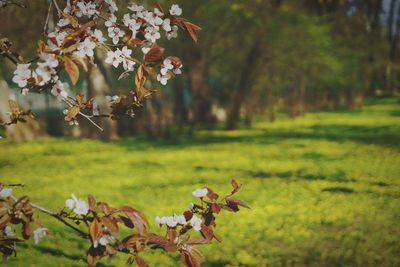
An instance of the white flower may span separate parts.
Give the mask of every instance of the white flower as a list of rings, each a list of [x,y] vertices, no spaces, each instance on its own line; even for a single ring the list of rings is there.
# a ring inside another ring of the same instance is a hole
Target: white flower
[[[170,14],[174,16],[178,16],[182,15],[182,9],[178,6],[180,5],[175,4],[171,6],[170,10]]]
[[[61,18],[57,24],[57,26],[61,28],[66,26],[70,24],[70,23],[69,19],[63,18],[62,19]]]
[[[194,208],[194,203],[189,203],[188,208],[191,210],[195,209]]]
[[[123,20],[122,20],[125,26],[127,26],[132,32],[132,37],[135,38],[138,30],[139,30],[142,24],[135,19],[130,17],[130,15],[129,14],[125,14],[123,17]]]
[[[116,4],[113,0],[105,0],[105,2],[109,5],[109,9],[111,13],[116,13],[114,12],[118,11],[118,8]]]
[[[207,188],[203,188],[201,189],[196,189],[196,190],[192,192],[192,195],[196,197],[201,198],[207,195],[208,193],[208,192]]]
[[[23,88],[21,92],[21,93],[23,96],[27,96],[29,93],[29,89],[27,88]]]
[[[68,94],[66,90],[68,89],[68,85],[67,83],[63,83],[59,80],[58,80],[53,87],[51,91],[52,94],[57,97],[62,98],[67,98],[68,96]]]
[[[134,4],[129,7],[127,8],[134,12],[142,12],[144,9],[144,7],[140,5],[139,6],[135,4]]]
[[[89,206],[86,202],[81,199],[79,199],[73,194],[72,193],[72,198],[67,200],[65,204],[71,211],[72,209],[74,213],[80,215],[85,215],[87,214],[89,210]]]
[[[166,85],[169,79],[169,76],[158,74],[157,77],[157,81],[159,81],[162,85]]]
[[[166,224],[167,226],[172,228],[176,227],[178,223],[177,222],[174,218],[175,217],[170,216],[166,218]]]
[[[0,191],[0,197],[5,198],[7,198],[11,196],[13,192],[14,191],[10,188],[2,188]]]
[[[164,14],[157,8],[154,9],[154,14],[159,17],[163,16]]]
[[[40,227],[35,230],[33,234],[34,234],[35,245],[36,244],[38,244],[40,239],[41,238],[45,237],[47,233],[48,229],[46,228]]]
[[[149,41],[153,43],[157,42],[155,41],[161,38],[161,36],[158,29],[155,27],[147,27],[145,30],[145,38]]]
[[[12,237],[16,236],[16,234],[13,228],[9,226],[6,226],[4,232],[7,237]]]
[[[184,216],[185,215],[178,215],[174,214],[174,220],[179,224],[184,225],[186,224],[186,220]]]
[[[99,240],[94,241],[93,247],[96,248],[99,246],[97,245],[105,246],[109,243],[110,243],[115,241],[115,237],[112,235],[107,234],[103,235]]]
[[[86,215],[88,213],[89,209],[89,205],[84,201],[80,199],[75,203],[75,207],[73,211],[73,212],[79,215]]]
[[[163,66],[160,71],[161,75],[165,76],[168,72],[169,70],[173,70],[174,68],[174,66],[173,66],[171,61],[169,59],[165,59],[163,62]]]
[[[140,50],[142,50],[143,54],[147,54],[151,49],[150,47],[144,47]]]
[[[178,36],[178,26],[174,25],[173,27],[172,25],[172,31],[167,33],[166,36],[168,40],[171,40],[173,38],[177,38]]]
[[[116,51],[108,51],[107,54],[107,58],[105,60],[106,63],[111,64],[116,68],[117,68],[122,61],[122,57],[121,59],[122,54],[121,50],[117,49]]]
[[[93,36],[99,43],[103,44],[106,40],[103,36],[103,34],[101,30],[95,29],[93,35]]]
[[[194,214],[190,222],[190,224],[196,231],[200,231],[201,230],[202,220],[199,218]]]
[[[89,39],[91,38],[86,38],[84,41],[79,44],[77,50],[74,54],[75,55],[81,58],[86,57],[84,56],[93,57],[94,55],[94,50],[96,46],[95,42]]]
[[[95,14],[99,14],[99,11],[97,11],[97,8],[95,3],[91,3],[89,2],[85,4],[84,2],[78,2],[77,5],[80,10],[80,13],[79,11],[75,14],[79,17],[81,17],[83,15],[88,16],[89,18],[95,15]]]
[[[171,20],[168,18],[164,20],[162,26],[163,29],[167,32],[168,32],[172,31],[171,24]]]
[[[168,218],[164,216],[162,217],[157,216],[155,219],[156,223],[160,225],[162,225],[166,223],[166,218]]]
[[[31,70],[29,69],[30,65],[31,64],[17,64],[17,67],[15,71],[14,72],[14,76],[12,80],[14,83],[18,84],[19,87],[24,87],[27,85],[27,81],[30,77],[31,79]]]
[[[113,42],[115,45],[118,44],[120,38],[122,38],[125,34],[126,33],[119,28],[115,26],[112,26],[108,28],[108,33],[109,37],[113,39]]]

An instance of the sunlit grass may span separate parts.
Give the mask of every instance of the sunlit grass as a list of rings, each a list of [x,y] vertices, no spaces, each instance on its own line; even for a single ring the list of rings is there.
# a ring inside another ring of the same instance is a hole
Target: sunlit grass
[[[183,138],[173,142],[154,142],[141,138],[132,138],[110,143],[93,140],[51,139],[25,144],[16,144],[2,141],[0,145],[0,176],[3,182],[23,183],[28,185],[15,194],[29,194],[33,201],[52,209],[60,208],[72,192],[84,198],[89,193],[116,206],[129,204],[145,212],[152,223],[155,215],[166,215],[184,210],[189,202],[194,201],[190,191],[205,184],[219,192],[228,192],[230,179],[235,178],[244,184],[240,197],[253,208],[236,214],[221,214],[217,230],[224,243],[201,248],[206,257],[206,266],[400,266],[400,208],[400,108],[398,98],[372,102],[360,111],[312,113],[295,120],[283,119],[273,124],[257,123],[254,128],[229,132],[219,131],[197,133],[193,138]],[[8,261],[7,266],[83,266],[84,251],[89,245],[58,224],[41,215],[41,219],[54,233],[39,245],[18,246],[19,256]],[[157,252],[144,257],[154,266],[176,266],[180,256],[170,256]],[[123,266],[124,257],[118,257],[115,261],[102,263],[108,266]],[[154,222],[151,229],[158,231]]]

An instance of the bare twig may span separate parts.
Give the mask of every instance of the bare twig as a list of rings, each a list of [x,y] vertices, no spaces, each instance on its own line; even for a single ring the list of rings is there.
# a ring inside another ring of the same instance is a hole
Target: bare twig
[[[50,15],[52,10],[53,2],[50,2],[46,18],[45,24],[43,29],[43,33],[45,37],[47,34],[47,28],[49,21]]]
[[[57,11],[59,17],[61,17],[63,12],[62,11],[59,6],[57,2],[57,0],[52,0],[52,2],[54,5]]]
[[[31,202],[30,201],[30,205],[41,212],[46,214],[56,219],[61,222],[65,225],[77,232],[80,236],[86,239],[90,238],[89,237],[89,235],[78,228],[71,224],[67,221],[60,215],[45,208]],[[11,196],[14,201],[18,201],[18,200],[15,196]]]

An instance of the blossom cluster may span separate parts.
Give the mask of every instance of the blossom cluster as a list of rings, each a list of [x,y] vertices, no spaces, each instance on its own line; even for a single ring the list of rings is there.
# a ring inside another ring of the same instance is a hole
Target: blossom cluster
[[[72,125],[77,124],[76,115],[86,116],[79,111],[70,111],[77,106],[84,108],[92,107],[93,105],[82,106],[77,104],[74,97],[70,97],[69,84],[59,78],[64,70],[68,74],[73,85],[77,84],[79,77],[80,69],[87,71],[89,64],[94,66],[94,56],[96,50],[103,51],[105,63],[117,68],[122,66],[123,72],[119,78],[125,78],[131,74],[135,75],[135,81],[138,106],[151,95],[148,90],[144,88],[147,80],[152,79],[165,86],[171,78],[182,73],[183,64],[180,59],[174,56],[164,56],[164,49],[156,44],[163,36],[169,40],[177,37],[179,27],[185,29],[196,42],[199,27],[180,17],[183,12],[182,8],[174,4],[165,12],[159,4],[156,8],[148,9],[142,5],[133,4],[128,7],[129,12],[118,18],[116,13],[119,9],[114,0],[97,0],[93,1],[75,0],[68,0],[59,15],[59,19],[53,29],[48,29],[45,24],[45,39],[39,42],[37,59],[27,62],[18,57],[12,81],[20,87],[22,95],[26,95],[33,90],[40,93],[48,90],[61,101],[69,107],[66,112],[75,116],[66,116],[66,120]],[[127,116],[132,114],[132,107],[124,107]],[[113,113],[108,117],[115,118]],[[138,53],[133,51],[137,49]]]

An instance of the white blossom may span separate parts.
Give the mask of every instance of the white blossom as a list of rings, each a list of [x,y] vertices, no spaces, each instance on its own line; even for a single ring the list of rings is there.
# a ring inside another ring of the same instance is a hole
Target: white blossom
[[[31,64],[17,64],[17,67],[15,71],[14,72],[14,76],[12,80],[14,83],[18,84],[19,87],[24,87],[27,85],[27,81],[30,77],[31,79],[31,70],[29,69],[30,65]]]
[[[159,29],[155,27],[147,27],[145,30],[145,38],[149,41],[153,43],[155,43],[159,38],[160,40],[161,36],[159,32]]]
[[[65,18],[63,18],[59,20],[57,24],[57,26],[61,28],[66,26],[70,24],[70,23],[69,19]]]
[[[186,220],[184,215],[178,215],[174,214],[174,220],[179,224],[184,225],[186,224]]]
[[[169,76],[165,75],[158,74],[157,77],[157,81],[159,81],[162,85],[166,85],[168,81],[170,78]]]
[[[135,38],[138,30],[139,30],[142,24],[141,22],[136,20],[137,19],[131,18],[130,14],[126,14],[123,16],[123,20],[122,20],[125,26],[127,26],[132,32],[132,37]]]
[[[207,188],[203,188],[201,189],[196,189],[196,190],[192,192],[192,195],[196,197],[201,198],[207,195],[208,194],[208,190]]]
[[[150,47],[142,47],[142,49],[141,49],[143,53],[143,54],[147,54],[151,49]]]
[[[23,96],[27,96],[29,93],[29,89],[28,88],[24,88],[21,90],[21,93]]]
[[[13,192],[14,191],[10,188],[2,188],[0,191],[0,197],[5,198],[7,198],[11,196]]]
[[[116,4],[113,0],[105,0],[105,2],[109,5],[109,9],[111,13],[116,13],[114,12],[118,11],[118,8]]]
[[[104,44],[104,43],[106,40],[103,35],[102,31],[97,29],[95,29],[93,35],[92,35],[99,43]]]
[[[164,20],[162,26],[163,29],[167,32],[168,32],[172,31],[171,22],[172,21],[168,18]]]
[[[94,55],[94,50],[96,46],[95,42],[93,42],[90,38],[86,38],[84,41],[79,44],[76,52],[73,54],[81,58],[86,57],[84,56],[93,57]]]
[[[132,50],[130,49],[126,46],[124,46],[121,51],[121,55],[122,55],[121,59],[123,66],[123,67],[125,70],[126,71],[132,71],[134,70],[134,66],[136,63],[130,59],[131,53],[132,55]]]
[[[161,75],[165,76],[168,72],[169,70],[173,70],[174,69],[174,65],[173,67],[171,60],[167,59],[166,58],[163,62],[163,66],[160,71]]]
[[[170,14],[174,16],[178,16],[182,15],[182,9],[178,6],[180,5],[174,4],[173,4],[170,9]]]
[[[177,38],[178,36],[178,26],[174,25],[173,27],[172,25],[172,31],[166,33],[166,36],[168,40],[170,40],[174,38]]]
[[[106,63],[111,64],[116,68],[117,68],[122,61],[122,54],[121,50],[117,49],[114,51],[109,51],[107,52],[107,56],[105,60]]]
[[[74,213],[80,215],[85,215],[87,214],[89,210],[89,206],[86,202],[81,199],[79,199],[73,194],[72,193],[72,198],[67,200],[65,204],[68,209],[73,210]]]
[[[188,208],[190,209],[188,210],[193,210],[195,206],[194,203],[189,203]]]
[[[201,229],[202,222],[201,218],[199,218],[194,214],[190,222],[190,224],[196,231],[200,231]]]
[[[87,2],[89,3],[80,2],[78,1],[77,5],[80,11],[76,12],[76,16],[80,18],[83,14],[84,15],[90,18],[96,14],[99,14],[99,11],[97,11],[97,8],[95,3]]]
[[[52,94],[57,97],[62,98],[67,98],[68,96],[67,90],[69,85],[66,83],[62,83],[59,79],[54,85],[51,91]]]
[[[73,211],[73,212],[79,215],[86,215],[88,213],[89,209],[89,205],[84,201],[80,199],[75,203],[75,207]]]
[[[134,12],[142,12],[144,9],[144,7],[140,5],[132,4],[134,5],[132,5],[129,7],[127,8]]]
[[[46,228],[40,227],[35,230],[33,234],[34,234],[34,238],[35,244],[38,244],[40,239],[45,237],[47,233],[48,229]]]
[[[15,237],[16,235],[16,234],[13,228],[7,225],[4,230],[5,235],[8,237]]]

